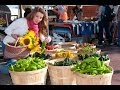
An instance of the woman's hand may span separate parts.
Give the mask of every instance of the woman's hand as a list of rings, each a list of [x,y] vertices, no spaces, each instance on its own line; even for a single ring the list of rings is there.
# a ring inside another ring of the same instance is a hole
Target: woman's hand
[[[20,35],[15,34],[11,34],[12,37],[17,40],[19,36]]]
[[[49,36],[45,38],[46,43],[52,42],[51,41],[51,37]]]

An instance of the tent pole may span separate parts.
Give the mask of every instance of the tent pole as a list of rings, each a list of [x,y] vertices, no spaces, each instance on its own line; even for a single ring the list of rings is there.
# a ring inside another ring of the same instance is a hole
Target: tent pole
[[[19,5],[19,18],[23,17],[22,16],[22,5]]]

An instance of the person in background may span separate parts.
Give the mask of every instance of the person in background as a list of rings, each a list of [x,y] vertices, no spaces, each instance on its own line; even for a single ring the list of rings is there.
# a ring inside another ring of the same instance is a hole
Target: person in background
[[[117,18],[118,26],[118,45],[120,48],[120,6],[118,6]]]
[[[111,22],[110,25],[110,31],[112,36],[112,40],[113,44],[117,44],[117,39],[116,41],[117,35],[117,17],[118,5],[109,5],[111,9],[112,9],[114,14],[115,14],[115,16]]]
[[[39,37],[41,41],[46,41],[48,44],[51,40],[51,38],[48,34],[47,37],[45,33],[42,32],[46,32],[47,34],[48,24],[48,16],[46,14],[45,10],[41,8],[37,7],[36,7],[30,12],[32,13],[30,13],[25,17],[17,19],[13,22],[5,29],[5,33],[7,34],[5,38],[4,38],[2,42],[2,48],[4,53],[4,50],[7,43],[15,43],[16,40],[20,37],[24,35],[29,31],[27,30],[32,30],[37,34],[35,35]],[[45,39],[41,38],[41,34],[45,35]]]
[[[57,6],[53,8],[53,11],[57,14],[57,18],[60,19],[57,21],[64,21],[68,20],[68,16],[67,11],[68,8],[67,5],[57,5]]]
[[[77,20],[80,20],[78,21],[82,20],[83,12],[81,6],[82,5],[77,5],[72,9],[75,16]]]
[[[31,8],[25,8],[24,17],[25,17],[31,12]]]
[[[103,36],[104,30],[105,28],[105,37],[108,45],[112,45],[112,38],[110,30],[110,23],[112,20],[111,16],[110,18],[109,18],[111,10],[111,7],[110,9],[109,5],[103,5],[99,7],[98,16],[99,16],[98,25],[99,29],[98,38],[98,46],[103,46],[103,42],[104,40]]]

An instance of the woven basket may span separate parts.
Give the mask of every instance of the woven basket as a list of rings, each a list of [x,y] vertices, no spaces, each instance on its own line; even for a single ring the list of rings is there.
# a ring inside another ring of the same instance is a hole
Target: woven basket
[[[110,62],[110,59],[106,61],[104,61],[105,64],[109,66]]]
[[[61,47],[65,49],[66,50],[75,50],[76,48],[77,43],[73,42],[66,42],[64,43],[60,43]]]
[[[96,54],[100,54],[101,53],[101,49],[98,49],[96,52]]]
[[[16,46],[18,42],[18,39],[15,43],[15,45],[13,46],[9,44],[6,45],[4,53],[4,59],[16,59],[23,58],[29,55],[30,51],[27,47],[28,46]]]
[[[10,71],[9,71],[12,81],[14,85],[45,85],[46,84],[47,72],[47,67],[45,67],[45,68],[33,71],[20,72]]]
[[[71,85],[76,84],[73,77],[73,73],[72,73],[70,68],[72,67],[68,66],[53,66],[48,64],[48,70],[50,78],[51,85]],[[57,60],[51,60],[51,62],[60,61],[60,58],[59,60],[55,59]],[[63,60],[62,58],[61,60]]]
[[[93,75],[81,74],[77,72],[74,72],[74,73],[76,80],[76,84],[79,85],[111,85],[111,83],[113,72],[113,68],[111,73],[107,73],[102,75],[94,75],[96,76]],[[112,68],[112,67],[111,66],[111,68]]]

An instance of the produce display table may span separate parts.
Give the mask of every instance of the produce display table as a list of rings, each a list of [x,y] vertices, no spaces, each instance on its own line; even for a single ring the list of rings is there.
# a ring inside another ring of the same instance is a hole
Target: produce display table
[[[96,33],[96,31],[97,27],[96,29],[97,23],[94,21],[65,21],[61,23],[57,22],[50,22],[49,25],[53,25],[55,27],[66,27],[70,28],[70,32],[74,35],[72,36],[77,36],[87,34],[92,34]]]
[[[49,25],[53,26],[50,30],[51,34],[55,32],[56,33],[60,35],[64,38],[67,36],[68,38],[69,36],[69,41],[73,40],[72,39],[72,38],[77,37],[83,37],[84,41],[83,39],[84,42],[88,42],[88,38],[91,39],[89,38],[93,38],[97,36],[94,34],[98,33],[97,28],[97,21],[76,21],[78,20],[73,21],[67,20],[69,21],[59,22],[50,22]]]

